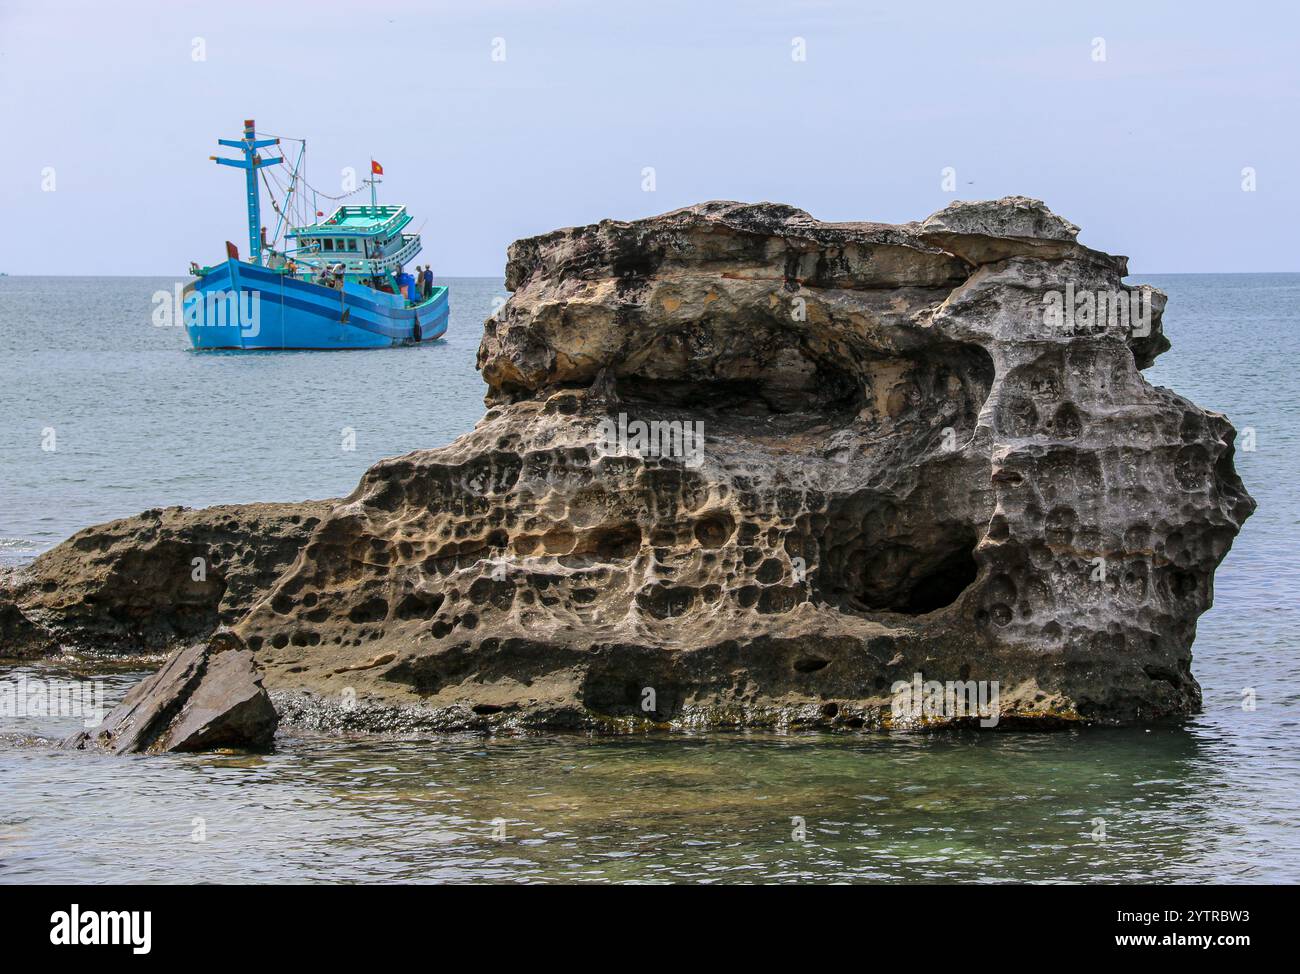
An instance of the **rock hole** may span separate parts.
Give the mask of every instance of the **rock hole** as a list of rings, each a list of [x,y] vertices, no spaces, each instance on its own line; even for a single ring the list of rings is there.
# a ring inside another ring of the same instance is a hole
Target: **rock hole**
[[[376,597],[369,599],[353,608],[349,613],[349,619],[354,623],[362,623],[379,621],[385,619],[389,610],[388,602],[384,599]]]

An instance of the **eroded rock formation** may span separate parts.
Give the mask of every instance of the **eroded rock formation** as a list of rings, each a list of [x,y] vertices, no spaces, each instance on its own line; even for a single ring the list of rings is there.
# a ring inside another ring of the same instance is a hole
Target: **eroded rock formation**
[[[332,502],[307,502],[299,504],[222,505],[196,511],[177,507],[157,509],[82,530],[29,565],[0,578],[0,657],[35,657],[59,646],[103,652],[132,652],[167,649],[207,638],[219,627],[239,620],[297,557],[308,537],[330,508]]]
[[[997,681],[1006,722],[1131,721],[1195,710],[1201,695],[1190,668],[1196,619],[1211,604],[1213,573],[1254,505],[1232,468],[1234,430],[1225,419],[1145,381],[1139,372],[1168,346],[1161,325],[1163,293],[1124,286],[1125,260],[1077,244],[1077,229],[1034,200],[954,204],[920,224],[822,223],[787,205],[708,203],[645,220],[561,230],[512,245],[505,279],[514,296],[487,325],[478,356],[490,407],[476,428],[450,445],[376,463],[349,498],[311,509],[249,573],[238,619],[204,601],[203,626],[226,621],[256,655],[282,708],[343,723],[378,723],[396,707],[431,726],[604,726],[811,723],[857,726],[888,722],[892,685],[911,679]],[[100,611],[76,617],[18,598],[14,607],[53,633],[96,624]],[[59,549],[29,573],[27,593],[44,588]],[[161,614],[166,598],[136,601],[135,625]],[[191,512],[196,522],[218,523],[230,513]]]

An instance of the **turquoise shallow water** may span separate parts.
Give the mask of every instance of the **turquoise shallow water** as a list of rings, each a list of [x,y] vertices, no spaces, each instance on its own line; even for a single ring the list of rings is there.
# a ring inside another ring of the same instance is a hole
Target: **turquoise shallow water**
[[[1260,505],[1216,577],[1216,605],[1201,621],[1193,668],[1205,691],[1205,712],[1185,722],[1146,729],[943,736],[714,734],[650,738],[525,737],[336,740],[287,736],[270,756],[115,759],[52,750],[25,738],[62,736],[80,725],[77,718],[0,717],[0,880],[11,882],[464,880],[695,881],[1300,881],[1300,507],[1297,498],[1300,360],[1295,341],[1300,275],[1192,275],[1142,278],[1170,293],[1165,326],[1175,346],[1146,375],[1255,430],[1256,450],[1237,454],[1238,470]],[[503,290],[497,279],[452,280],[452,326],[446,342],[425,349],[329,354],[195,355],[179,330],[152,327],[150,296],[171,280],[0,278],[0,560],[23,560],[84,525],[162,505],[340,496],[376,458],[449,442],[480,416],[482,387],[473,365],[482,320]],[[112,698],[139,674],[119,674],[106,680]],[[344,427],[356,430],[356,451],[340,450]],[[1247,686],[1258,694],[1255,712],[1239,706]],[[57,450],[42,451],[43,429],[54,428]],[[0,681],[41,674],[8,666]],[[793,839],[800,818],[807,840]]]

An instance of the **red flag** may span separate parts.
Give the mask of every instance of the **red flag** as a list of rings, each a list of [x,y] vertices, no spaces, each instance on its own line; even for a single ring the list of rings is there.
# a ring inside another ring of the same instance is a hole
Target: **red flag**
[[[372,159],[371,164],[371,170],[373,175],[383,175],[384,171],[382,165],[378,162]]]

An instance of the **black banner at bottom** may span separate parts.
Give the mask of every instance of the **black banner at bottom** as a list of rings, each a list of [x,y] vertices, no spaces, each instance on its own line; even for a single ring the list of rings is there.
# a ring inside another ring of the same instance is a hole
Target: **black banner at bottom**
[[[534,958],[559,935],[570,948],[588,938],[608,952],[610,936],[622,931],[634,956],[655,946],[644,938],[716,943],[732,957],[817,933],[821,949],[861,951],[868,942],[887,950],[905,945],[922,963],[931,952],[938,962],[990,960],[1008,946],[1026,958],[1035,947],[1070,950],[1071,959],[1105,954],[1200,953],[1229,964],[1244,951],[1286,945],[1281,929],[1294,913],[1295,887],[1160,887],[992,886],[879,886],[790,891],[595,889],[584,887],[513,889],[506,887],[227,887],[0,887],[0,928],[12,957],[45,950],[92,962],[102,958],[218,961],[249,958],[339,962],[352,956],[373,961],[376,950],[454,934],[461,949],[476,943],[498,955],[514,945]]]

